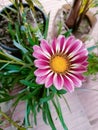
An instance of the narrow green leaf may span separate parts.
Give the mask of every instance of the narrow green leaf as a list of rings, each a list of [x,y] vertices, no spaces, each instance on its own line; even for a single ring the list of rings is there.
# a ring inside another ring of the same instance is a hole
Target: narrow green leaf
[[[54,94],[57,93],[57,89],[53,86],[51,86],[50,89]]]
[[[42,87],[39,87],[33,90],[33,92],[30,92],[21,99],[23,100],[30,99],[31,98],[37,94],[38,92],[39,94],[39,92]]]
[[[63,89],[58,91],[57,90],[57,94],[62,95],[62,94],[66,94],[67,92],[67,91]]]
[[[0,70],[2,70],[11,63],[9,62],[5,64],[0,68]]]
[[[47,115],[46,111],[47,113],[47,108],[46,103],[43,103],[42,113],[43,119],[46,124],[48,124],[47,119]]]
[[[48,38],[47,37],[49,25],[49,21],[50,15],[49,13],[48,16],[46,19],[45,31],[43,37],[44,35],[44,39]]]
[[[97,46],[93,46],[86,49],[89,51],[93,51],[96,47],[97,49]]]
[[[0,52],[0,54],[6,57],[7,58],[12,60],[13,61],[21,62],[22,64],[22,60],[10,54],[5,51],[4,52]]]
[[[47,102],[53,98],[54,96],[53,92],[52,94],[51,94],[48,96],[40,99],[40,103],[43,104],[41,103]]]
[[[70,106],[69,106],[68,102],[64,96],[63,94],[62,96],[63,98],[70,112],[71,112]]]
[[[30,112],[30,107],[27,99],[26,103],[26,107],[25,116],[25,124],[26,128],[28,126],[30,126],[29,116]]]
[[[35,43],[33,40],[33,37],[32,39],[29,35],[28,40],[31,46],[32,44],[32,46],[36,44]]]
[[[7,68],[5,69],[15,71],[20,71],[21,67],[17,65],[11,65],[11,64],[5,67]]]
[[[12,30],[12,26],[11,23],[8,23],[8,30],[13,40],[15,36],[14,33],[15,35],[13,28]]]
[[[6,102],[15,98],[15,96],[9,96],[11,97],[0,98],[0,103]]]
[[[52,130],[56,130],[56,128],[53,121],[50,110],[49,105],[50,104],[46,103],[46,108],[47,118],[50,125],[52,129]]]
[[[29,99],[29,105],[34,117],[34,122],[36,126],[37,124],[37,120],[36,115],[37,117],[36,106],[37,106],[35,101],[32,101],[32,99]]]
[[[56,103],[55,100],[52,100],[52,102],[55,108],[59,118],[64,129],[64,130],[68,130],[68,129],[65,123],[63,118],[61,109],[59,101],[56,95]]]
[[[66,34],[62,34],[66,37],[69,37],[72,33],[72,29],[70,29],[66,32],[64,33]]]
[[[33,83],[27,80],[20,80],[20,84],[21,83],[26,86],[33,88],[37,87],[39,86],[35,83]]]
[[[14,40],[13,41],[14,45],[19,49],[25,54],[29,51],[28,50],[22,46],[22,45],[18,43]]]

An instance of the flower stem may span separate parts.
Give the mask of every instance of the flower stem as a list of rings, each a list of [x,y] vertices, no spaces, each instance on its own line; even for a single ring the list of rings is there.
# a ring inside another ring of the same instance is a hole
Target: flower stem
[[[10,118],[3,112],[0,110],[0,114],[7,120],[15,127],[20,130],[25,130],[27,129],[20,126]]]

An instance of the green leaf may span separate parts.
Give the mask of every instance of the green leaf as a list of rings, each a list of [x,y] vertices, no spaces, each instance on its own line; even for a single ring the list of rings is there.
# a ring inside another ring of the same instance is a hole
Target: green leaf
[[[1,70],[2,70],[11,63],[9,62],[7,63],[5,63],[0,69]]]
[[[26,107],[25,116],[25,124],[26,128],[28,126],[30,126],[29,116],[30,112],[30,107],[27,99],[26,103]]]
[[[71,112],[71,110],[67,100],[64,96],[63,94],[62,96],[63,98],[70,112]]]
[[[15,26],[15,36],[17,37],[18,43],[20,38],[21,40],[21,34],[19,22],[18,24],[16,21]]]
[[[46,17],[46,22],[44,34],[44,36],[43,34],[45,40],[47,37],[49,25],[49,21],[50,15],[49,13],[47,19]]]
[[[47,113],[47,108],[46,103],[43,103],[42,113],[43,119],[46,124],[48,124],[47,118],[47,114],[46,111]]]
[[[13,56],[13,55],[10,54],[5,51],[4,52],[0,52],[1,55],[11,60],[12,61],[20,62],[23,63],[21,59],[18,58]]]
[[[50,89],[54,94],[57,93],[57,89],[53,86],[51,86]]]
[[[72,29],[70,29],[62,35],[66,36],[64,37],[69,37],[72,33]]]
[[[11,100],[15,98],[15,96],[8,96],[10,97],[0,98],[0,103],[6,102]]]
[[[28,39],[28,40],[31,46],[32,44],[32,46],[35,45],[35,41],[34,43],[33,38],[29,36]]]
[[[13,40],[15,37],[15,35],[13,34],[15,34],[13,29],[11,23],[8,23],[8,30]]]
[[[25,54],[29,51],[20,44],[14,40],[13,41],[14,45],[19,49]]]
[[[20,84],[21,83],[26,86],[33,88],[38,87],[38,84],[30,82],[31,81],[25,80],[20,80]]]
[[[36,115],[37,117],[36,107],[37,105],[35,101],[33,100],[32,102],[32,99],[29,99],[29,102],[28,100],[30,108],[33,114],[34,120],[35,125],[37,125],[37,120]]]
[[[47,102],[53,98],[54,96],[54,94],[52,93],[48,96],[40,99],[40,103],[43,104],[41,103]]]
[[[66,94],[68,92],[66,90],[62,89],[63,90],[59,90],[58,89],[57,94],[62,95],[62,94]]]
[[[9,65],[5,67],[7,68],[5,69],[9,70],[18,71],[19,72],[21,68],[20,66],[16,65]]]
[[[96,47],[97,49],[97,46],[93,46],[86,49],[89,51],[93,51]]]
[[[57,27],[58,25],[58,33],[57,31],[58,34],[56,35],[60,35],[62,32],[63,23],[60,21],[59,20]]]
[[[22,100],[30,99],[31,98],[37,94],[38,93],[39,93],[42,87],[40,85],[39,87],[35,89],[31,92],[30,92],[23,97]]]
[[[65,123],[63,118],[61,109],[59,101],[56,95],[56,101],[54,100],[52,100],[52,102],[55,108],[59,118],[64,129],[64,130],[68,130],[68,129]]]
[[[56,128],[53,121],[50,110],[49,105],[47,102],[45,107],[46,107],[47,118],[50,125],[52,129],[52,130],[56,130]]]
[[[88,70],[85,74],[84,72],[85,75],[96,74],[98,71],[98,55],[97,57],[96,53],[90,53],[88,59],[89,64],[88,65]]]

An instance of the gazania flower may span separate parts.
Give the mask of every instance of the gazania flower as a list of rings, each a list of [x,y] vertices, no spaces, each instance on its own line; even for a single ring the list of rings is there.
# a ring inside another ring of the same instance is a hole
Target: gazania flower
[[[36,45],[33,47],[34,51],[33,55],[36,59],[34,62],[35,66],[38,68],[34,73],[36,77],[36,82],[39,84],[45,84],[45,87],[48,88],[52,85],[54,85],[58,91],[65,88],[67,91],[73,91],[75,87],[81,87],[82,83],[83,79],[84,81],[83,72],[85,72],[87,69],[87,64],[88,52],[84,45],[80,40],[74,38],[76,37],[72,36],[68,37],[70,38],[66,38],[62,35],[58,37],[58,38],[53,40],[51,44],[49,44],[46,40],[42,40],[40,46]]]

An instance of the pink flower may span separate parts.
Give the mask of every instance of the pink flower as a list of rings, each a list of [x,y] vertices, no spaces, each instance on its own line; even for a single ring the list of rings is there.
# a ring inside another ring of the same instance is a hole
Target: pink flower
[[[45,87],[48,88],[52,85],[54,85],[58,91],[64,88],[68,91],[73,92],[75,87],[81,87],[82,83],[83,79],[84,81],[83,73],[87,71],[87,67],[88,63],[87,60],[88,56],[88,52],[84,45],[80,40],[74,38],[76,37],[72,36],[71,36],[67,38],[61,35],[56,39],[53,40],[51,44],[49,44],[46,40],[42,40],[40,46],[36,45],[33,47],[34,51],[33,55],[36,59],[34,62],[35,66],[38,68],[34,73],[37,78],[36,77],[36,82],[39,84],[45,84]]]

